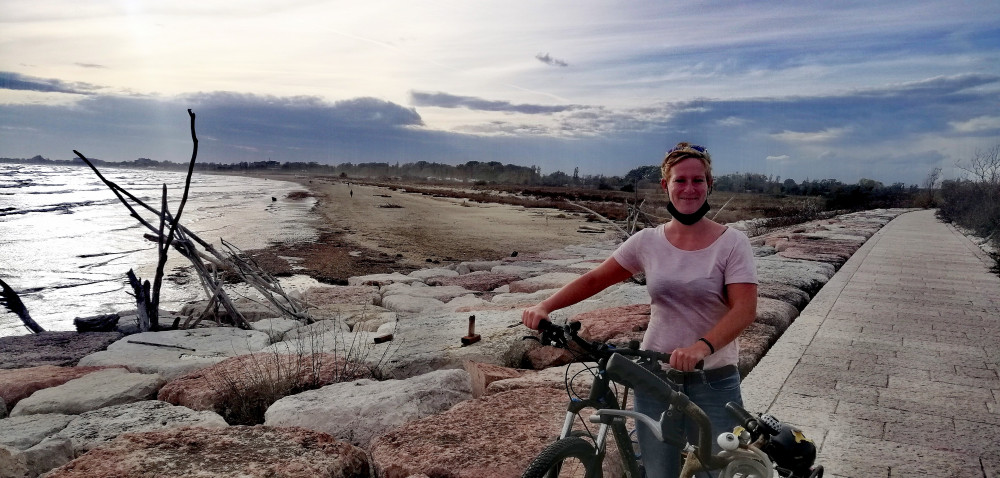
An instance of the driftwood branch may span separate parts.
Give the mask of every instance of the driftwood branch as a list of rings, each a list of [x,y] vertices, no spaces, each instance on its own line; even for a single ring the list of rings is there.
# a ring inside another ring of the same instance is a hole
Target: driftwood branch
[[[582,209],[594,215],[604,222],[610,224],[626,237],[630,236],[628,232],[623,229],[617,224],[602,215],[591,209],[579,204],[572,201],[566,201],[570,204],[574,206]]]
[[[154,208],[108,179],[82,154],[74,150],[75,154],[89,166],[103,183],[112,191],[138,221],[151,232],[144,237],[157,243],[158,261],[151,292],[148,280],[143,285],[131,270],[129,276],[135,290],[140,313],[145,311],[150,320],[149,327],[158,328],[158,317],[159,293],[168,251],[171,247],[191,262],[210,301],[209,309],[220,304],[226,310],[236,326],[246,329],[250,326],[223,288],[222,281],[215,272],[221,269],[233,272],[254,288],[286,315],[309,324],[314,320],[304,311],[308,304],[290,297],[285,293],[276,279],[265,272],[251,259],[232,244],[222,241],[230,253],[224,254],[182,225],[180,221],[189,193],[191,180],[198,151],[198,141],[195,129],[195,114],[188,110],[191,122],[191,132],[193,147],[182,198],[176,214],[171,214],[166,204],[166,185],[164,185],[159,209]],[[143,208],[157,216],[159,223],[155,226],[141,216],[133,205]],[[191,326],[196,325],[209,310],[204,312]]]
[[[39,333],[46,331],[31,318],[26,307],[21,300],[17,293],[6,283],[1,278],[0,281],[0,303],[13,313],[18,315],[23,324],[33,333]]]
[[[181,201],[176,214],[170,222],[170,230],[164,239],[163,234],[163,225],[166,217],[169,213],[166,200],[167,191],[166,184],[163,185],[162,202],[160,213],[160,228],[158,232],[160,239],[158,246],[158,261],[153,286],[151,299],[152,317],[152,325],[155,331],[158,327],[158,320],[159,300],[163,274],[170,246],[174,239],[185,206],[189,196],[190,185],[198,150],[198,141],[195,130],[195,120],[196,116],[190,108],[188,110],[193,147],[193,151],[190,159]]]
[[[126,275],[134,292],[137,308],[138,327],[142,331],[146,331],[150,330],[151,320],[149,312],[150,303],[149,300],[149,284],[148,280],[143,283],[134,273],[130,268]]]

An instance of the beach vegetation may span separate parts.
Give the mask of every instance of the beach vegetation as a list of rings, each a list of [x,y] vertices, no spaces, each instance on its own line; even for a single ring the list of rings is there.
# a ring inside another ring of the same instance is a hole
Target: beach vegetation
[[[230,366],[216,366],[208,377],[220,394],[215,403],[215,410],[231,425],[258,425],[264,423],[266,410],[281,398],[332,384],[362,379],[381,380],[389,379],[386,366],[401,342],[378,345],[371,341],[365,341],[366,334],[348,334],[340,332],[321,333],[316,327],[292,340],[279,343],[287,346],[276,346],[267,351],[230,358]],[[332,337],[334,344],[326,343]]]
[[[946,180],[941,183],[938,215],[941,219],[955,224],[971,232],[982,239],[995,251],[1000,251],[1000,195],[1000,142],[990,148],[976,151],[970,159],[958,162],[957,167],[965,172],[965,177],[957,180]],[[1000,272],[1000,255],[994,254],[994,260],[998,263],[993,267]]]

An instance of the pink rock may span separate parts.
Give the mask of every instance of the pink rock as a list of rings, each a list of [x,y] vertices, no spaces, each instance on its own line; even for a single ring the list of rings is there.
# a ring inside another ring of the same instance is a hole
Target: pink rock
[[[107,444],[92,450],[46,475],[51,478],[129,477],[144,476],[171,477],[311,477],[368,478],[370,466],[363,450],[326,434],[300,428],[289,428],[232,426],[224,428],[184,427],[152,432],[124,434]]]
[[[478,398],[484,395],[489,384],[498,380],[501,380],[520,377],[523,373],[522,371],[497,365],[471,361],[465,361],[464,366],[465,370],[469,373],[472,387],[472,397]]]
[[[461,307],[454,311],[458,312],[493,311],[502,311],[519,309],[523,309],[534,305],[538,302],[524,302],[526,303],[504,304],[486,304]]]
[[[542,290],[557,289],[579,277],[581,274],[577,272],[550,272],[538,276],[509,283],[509,289],[511,293],[532,293]]]
[[[260,353],[233,357],[212,366],[192,372],[173,380],[160,389],[157,399],[196,410],[220,411],[218,406],[230,389],[230,383],[238,387],[245,387],[265,376],[282,377],[299,376],[300,383],[312,382],[320,386],[336,382],[353,380],[365,376],[368,371],[364,366],[356,365],[345,368],[343,359],[332,353],[299,356]],[[313,363],[319,366],[314,374]]]
[[[759,322],[755,322],[750,324],[741,334],[737,339],[739,344],[740,352],[738,367],[742,376],[746,376],[761,359],[766,353],[770,347],[777,339],[780,334],[776,330],[774,326],[765,324]]]
[[[372,286],[330,286],[326,287],[314,287],[307,290],[302,294],[302,300],[314,306],[320,306],[332,304],[377,304],[380,298],[378,287]]]
[[[520,279],[519,276],[511,274],[487,272],[474,272],[467,274],[451,277],[441,277],[429,279],[425,282],[432,286],[458,286],[473,291],[478,291],[483,292],[492,290]]]
[[[832,263],[838,266],[847,261],[851,256],[864,242],[857,241],[826,239],[819,239],[799,238],[786,241],[779,241],[776,249],[780,256],[792,259],[812,260]]]
[[[544,346],[531,349],[525,354],[530,364],[532,369],[539,370],[568,364],[574,360],[574,355],[570,350],[549,346]]]
[[[568,320],[581,322],[581,328],[579,335],[586,340],[595,341],[609,341],[619,343],[626,343],[631,340],[640,340],[648,326],[650,315],[650,304],[637,304],[596,310],[575,315]]]
[[[446,412],[411,422],[374,440],[370,450],[375,476],[387,478],[402,478],[421,473],[435,477],[476,478],[519,478],[533,458],[558,436],[566,409],[567,399],[565,391],[549,388],[531,388],[500,393],[460,403]]]
[[[13,409],[17,402],[29,396],[39,390],[60,385],[93,372],[109,368],[125,368],[121,367],[91,366],[87,367],[65,367],[49,365],[17,369],[0,369],[0,397],[9,409]]]

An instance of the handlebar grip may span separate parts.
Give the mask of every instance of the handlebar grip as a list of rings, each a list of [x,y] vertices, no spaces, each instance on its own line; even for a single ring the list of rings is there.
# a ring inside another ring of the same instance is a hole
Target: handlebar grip
[[[746,423],[747,422],[755,419],[752,415],[736,402],[730,402],[726,403],[725,408],[731,415],[742,423]]]
[[[749,431],[752,435],[756,435],[758,433],[759,423],[758,419],[751,414],[736,402],[731,401],[726,404],[725,408],[732,416],[738,420],[743,427]]]
[[[675,393],[667,383],[653,373],[625,357],[619,354],[613,354],[606,365],[606,371],[613,380],[634,389],[639,389],[650,392],[656,398],[668,403],[672,402]]]

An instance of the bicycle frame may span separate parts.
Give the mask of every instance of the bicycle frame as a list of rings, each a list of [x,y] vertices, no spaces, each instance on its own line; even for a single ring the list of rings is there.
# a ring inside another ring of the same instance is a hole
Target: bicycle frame
[[[680,476],[690,476],[698,471],[724,470],[723,477],[750,476],[773,478],[777,473],[770,456],[756,444],[758,438],[779,433],[775,429],[767,427],[765,417],[781,425],[771,416],[755,418],[734,401],[726,406],[744,425],[731,433],[723,433],[719,438],[723,451],[713,455],[713,440],[711,423],[704,411],[662,378],[650,370],[656,362],[669,363],[669,354],[639,350],[637,341],[624,349],[597,342],[591,343],[578,337],[579,322],[557,327],[547,322],[540,323],[543,344],[569,348],[568,337],[597,362],[591,389],[586,399],[571,396],[560,436],[551,453],[544,453],[529,467],[531,477],[553,464],[546,477],[561,466],[549,461],[563,456],[592,457],[593,463],[587,466],[587,476],[600,476],[607,449],[607,437],[609,430],[619,449],[625,474],[628,478],[639,478],[640,469],[625,422],[627,418],[635,419],[637,426],[647,426],[659,441],[671,444],[686,453]],[[695,445],[667,433],[666,412],[658,419],[635,411],[626,410],[628,392],[638,387],[685,416],[699,429]],[[595,434],[587,432],[594,446],[579,446],[584,442],[574,442],[573,424],[584,408],[596,409],[589,422],[601,425]],[[624,388],[621,405],[611,386],[612,382]],[[822,465],[810,469],[810,477],[822,477]],[[566,442],[564,447],[559,447],[560,442]],[[567,377],[568,392],[571,386]]]
[[[626,411],[621,409],[625,404],[629,390],[626,386],[623,391],[623,403],[619,404],[618,400],[610,385],[611,381],[605,372],[607,362],[610,357],[606,357],[597,359],[597,367],[588,397],[584,399],[571,398],[559,439],[566,438],[572,434],[572,427],[581,411],[587,408],[593,408],[599,412],[605,410]],[[607,435],[610,430],[620,452],[625,473],[628,478],[640,478],[639,468],[624,421],[607,420],[601,422],[598,431],[591,437],[594,441],[597,456],[603,459],[607,444]]]

